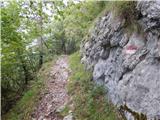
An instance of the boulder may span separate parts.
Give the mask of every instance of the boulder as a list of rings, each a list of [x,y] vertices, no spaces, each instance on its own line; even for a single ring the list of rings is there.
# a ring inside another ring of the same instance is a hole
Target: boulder
[[[137,19],[137,23],[142,29],[142,33],[133,30],[131,34],[126,33],[125,26],[124,28],[125,19],[117,17],[113,17],[112,11],[98,20],[94,28],[87,39],[87,42],[84,41],[81,46],[82,61],[86,66],[89,70],[90,68],[93,72],[93,77],[94,81],[98,84],[103,84],[106,88],[108,92],[107,95],[112,102],[119,107],[123,108],[123,111],[125,111],[126,118],[129,120],[133,120],[135,117],[133,112],[140,116],[144,118],[151,119],[160,119],[160,1],[138,1],[136,9],[141,16]]]

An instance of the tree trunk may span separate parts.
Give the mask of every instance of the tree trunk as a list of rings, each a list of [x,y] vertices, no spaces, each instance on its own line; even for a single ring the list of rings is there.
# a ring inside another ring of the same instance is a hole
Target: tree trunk
[[[40,39],[40,49],[39,62],[39,67],[40,69],[43,63],[43,38],[42,37],[43,33],[42,29],[43,31],[43,25],[42,18],[43,20],[42,15],[42,1],[40,1],[40,20],[39,24],[40,28],[40,34],[41,32],[40,36],[41,34]]]
[[[65,42],[64,35],[62,35],[62,39],[60,40],[62,40],[62,44],[61,48],[63,53],[66,54],[66,49]]]

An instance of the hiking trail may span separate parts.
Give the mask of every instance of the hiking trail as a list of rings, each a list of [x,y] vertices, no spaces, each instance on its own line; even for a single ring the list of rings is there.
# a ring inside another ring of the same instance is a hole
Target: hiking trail
[[[61,108],[61,107],[66,105],[69,100],[69,96],[67,93],[67,89],[66,87],[69,76],[70,71],[69,69],[68,60],[68,56],[64,55],[62,56],[61,56],[56,60],[55,64],[51,67],[51,71],[49,73],[47,80],[45,80],[46,92],[41,95],[40,99],[37,106],[34,111],[32,115],[32,120],[64,120],[64,118],[57,113],[57,110]],[[66,120],[68,120],[67,118]]]

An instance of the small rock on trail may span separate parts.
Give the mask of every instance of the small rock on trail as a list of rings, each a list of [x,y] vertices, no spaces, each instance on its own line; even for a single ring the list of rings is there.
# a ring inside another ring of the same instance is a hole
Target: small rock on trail
[[[42,95],[41,99],[38,104],[35,110],[32,115],[33,120],[63,120],[62,116],[58,115],[58,114],[56,111],[57,109],[67,103],[69,99],[69,97],[67,93],[66,85],[68,80],[69,74],[68,57],[64,55],[60,57],[59,58],[53,66],[52,68],[51,66],[51,70],[45,84],[46,84],[47,93],[46,91],[46,93]]]

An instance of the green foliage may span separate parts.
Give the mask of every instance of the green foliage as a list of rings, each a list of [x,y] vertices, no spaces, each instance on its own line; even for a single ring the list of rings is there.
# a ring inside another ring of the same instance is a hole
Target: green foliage
[[[45,81],[48,76],[47,75],[50,70],[50,66],[53,65],[56,58],[55,56],[54,60],[53,60],[49,62],[45,63],[39,71],[37,75],[37,77],[34,81],[30,82],[30,87],[26,92],[25,91],[23,96],[16,104],[6,115],[2,116],[2,120],[4,119],[5,120],[31,120],[31,114],[33,111],[40,96],[39,95],[42,90],[44,90],[45,86]]]
[[[17,31],[20,25],[20,19],[19,14],[21,10],[20,6],[13,1],[14,2],[10,2],[10,4],[8,6],[1,9],[2,14],[1,15],[1,20],[2,24],[1,25],[2,29],[1,33],[2,39],[2,66],[1,64],[2,70],[2,80],[1,84],[2,90],[2,113],[4,112],[3,110],[8,107],[10,106],[9,102],[19,97],[19,95],[15,94],[18,92],[20,95],[22,91],[21,87],[25,84],[26,84],[28,80],[32,79],[32,74],[30,73],[32,70],[32,65],[29,64],[29,60],[28,56],[25,52],[25,43],[22,39],[21,35]],[[9,104],[8,105],[8,106],[5,105]]]
[[[34,13],[28,13],[28,9],[24,9],[22,6],[23,1],[18,2],[14,1],[3,2],[7,4],[1,8],[1,24],[2,30],[1,28],[2,46],[2,65],[1,63],[2,70],[2,74],[1,72],[2,78],[1,86],[2,90],[2,114],[9,110],[22,95],[23,91],[27,88],[28,82],[34,78],[37,70],[38,70],[39,54],[37,54],[41,50],[39,46],[37,47],[27,49],[27,47],[31,41],[36,38],[44,34],[47,30],[48,29],[44,29],[42,32],[39,28],[38,23],[37,21],[30,18],[29,17],[29,16]],[[47,56],[44,60],[49,59],[50,55],[46,48],[42,45],[44,49],[43,50],[43,54]],[[35,11],[35,12],[40,11],[39,10]],[[36,53],[35,55],[34,53],[35,51]],[[22,31],[24,30],[25,32]]]
[[[83,38],[87,33],[89,28],[92,23],[92,22],[103,9],[103,2],[90,1],[88,2],[84,2],[77,4],[73,6],[69,6],[65,11],[66,11],[65,15],[66,15],[64,22],[65,27],[65,31],[66,37],[72,40],[75,40],[76,42],[76,47],[79,48],[80,43]]]
[[[55,20],[53,24],[52,30],[53,34],[55,37],[55,41],[61,41],[61,46],[64,42],[62,41],[62,37],[65,41],[65,52],[69,54],[79,49],[80,43],[83,38],[87,33],[89,28],[93,21],[97,16],[104,8],[105,4],[105,2],[101,1],[85,1],[75,4],[74,2],[70,1],[66,7],[58,11],[58,15],[55,16]],[[57,35],[62,36],[60,37],[56,37]]]
[[[84,66],[81,64],[80,63],[80,56],[78,52],[72,55],[71,54],[69,61],[70,61],[70,65],[72,72],[72,73],[68,86],[68,90],[73,99],[74,109],[74,113],[77,120],[113,120],[117,119],[116,115],[116,111],[112,105],[108,101],[105,96],[106,96],[106,94],[103,86],[98,86],[92,81],[91,80],[91,73],[84,70]]]

